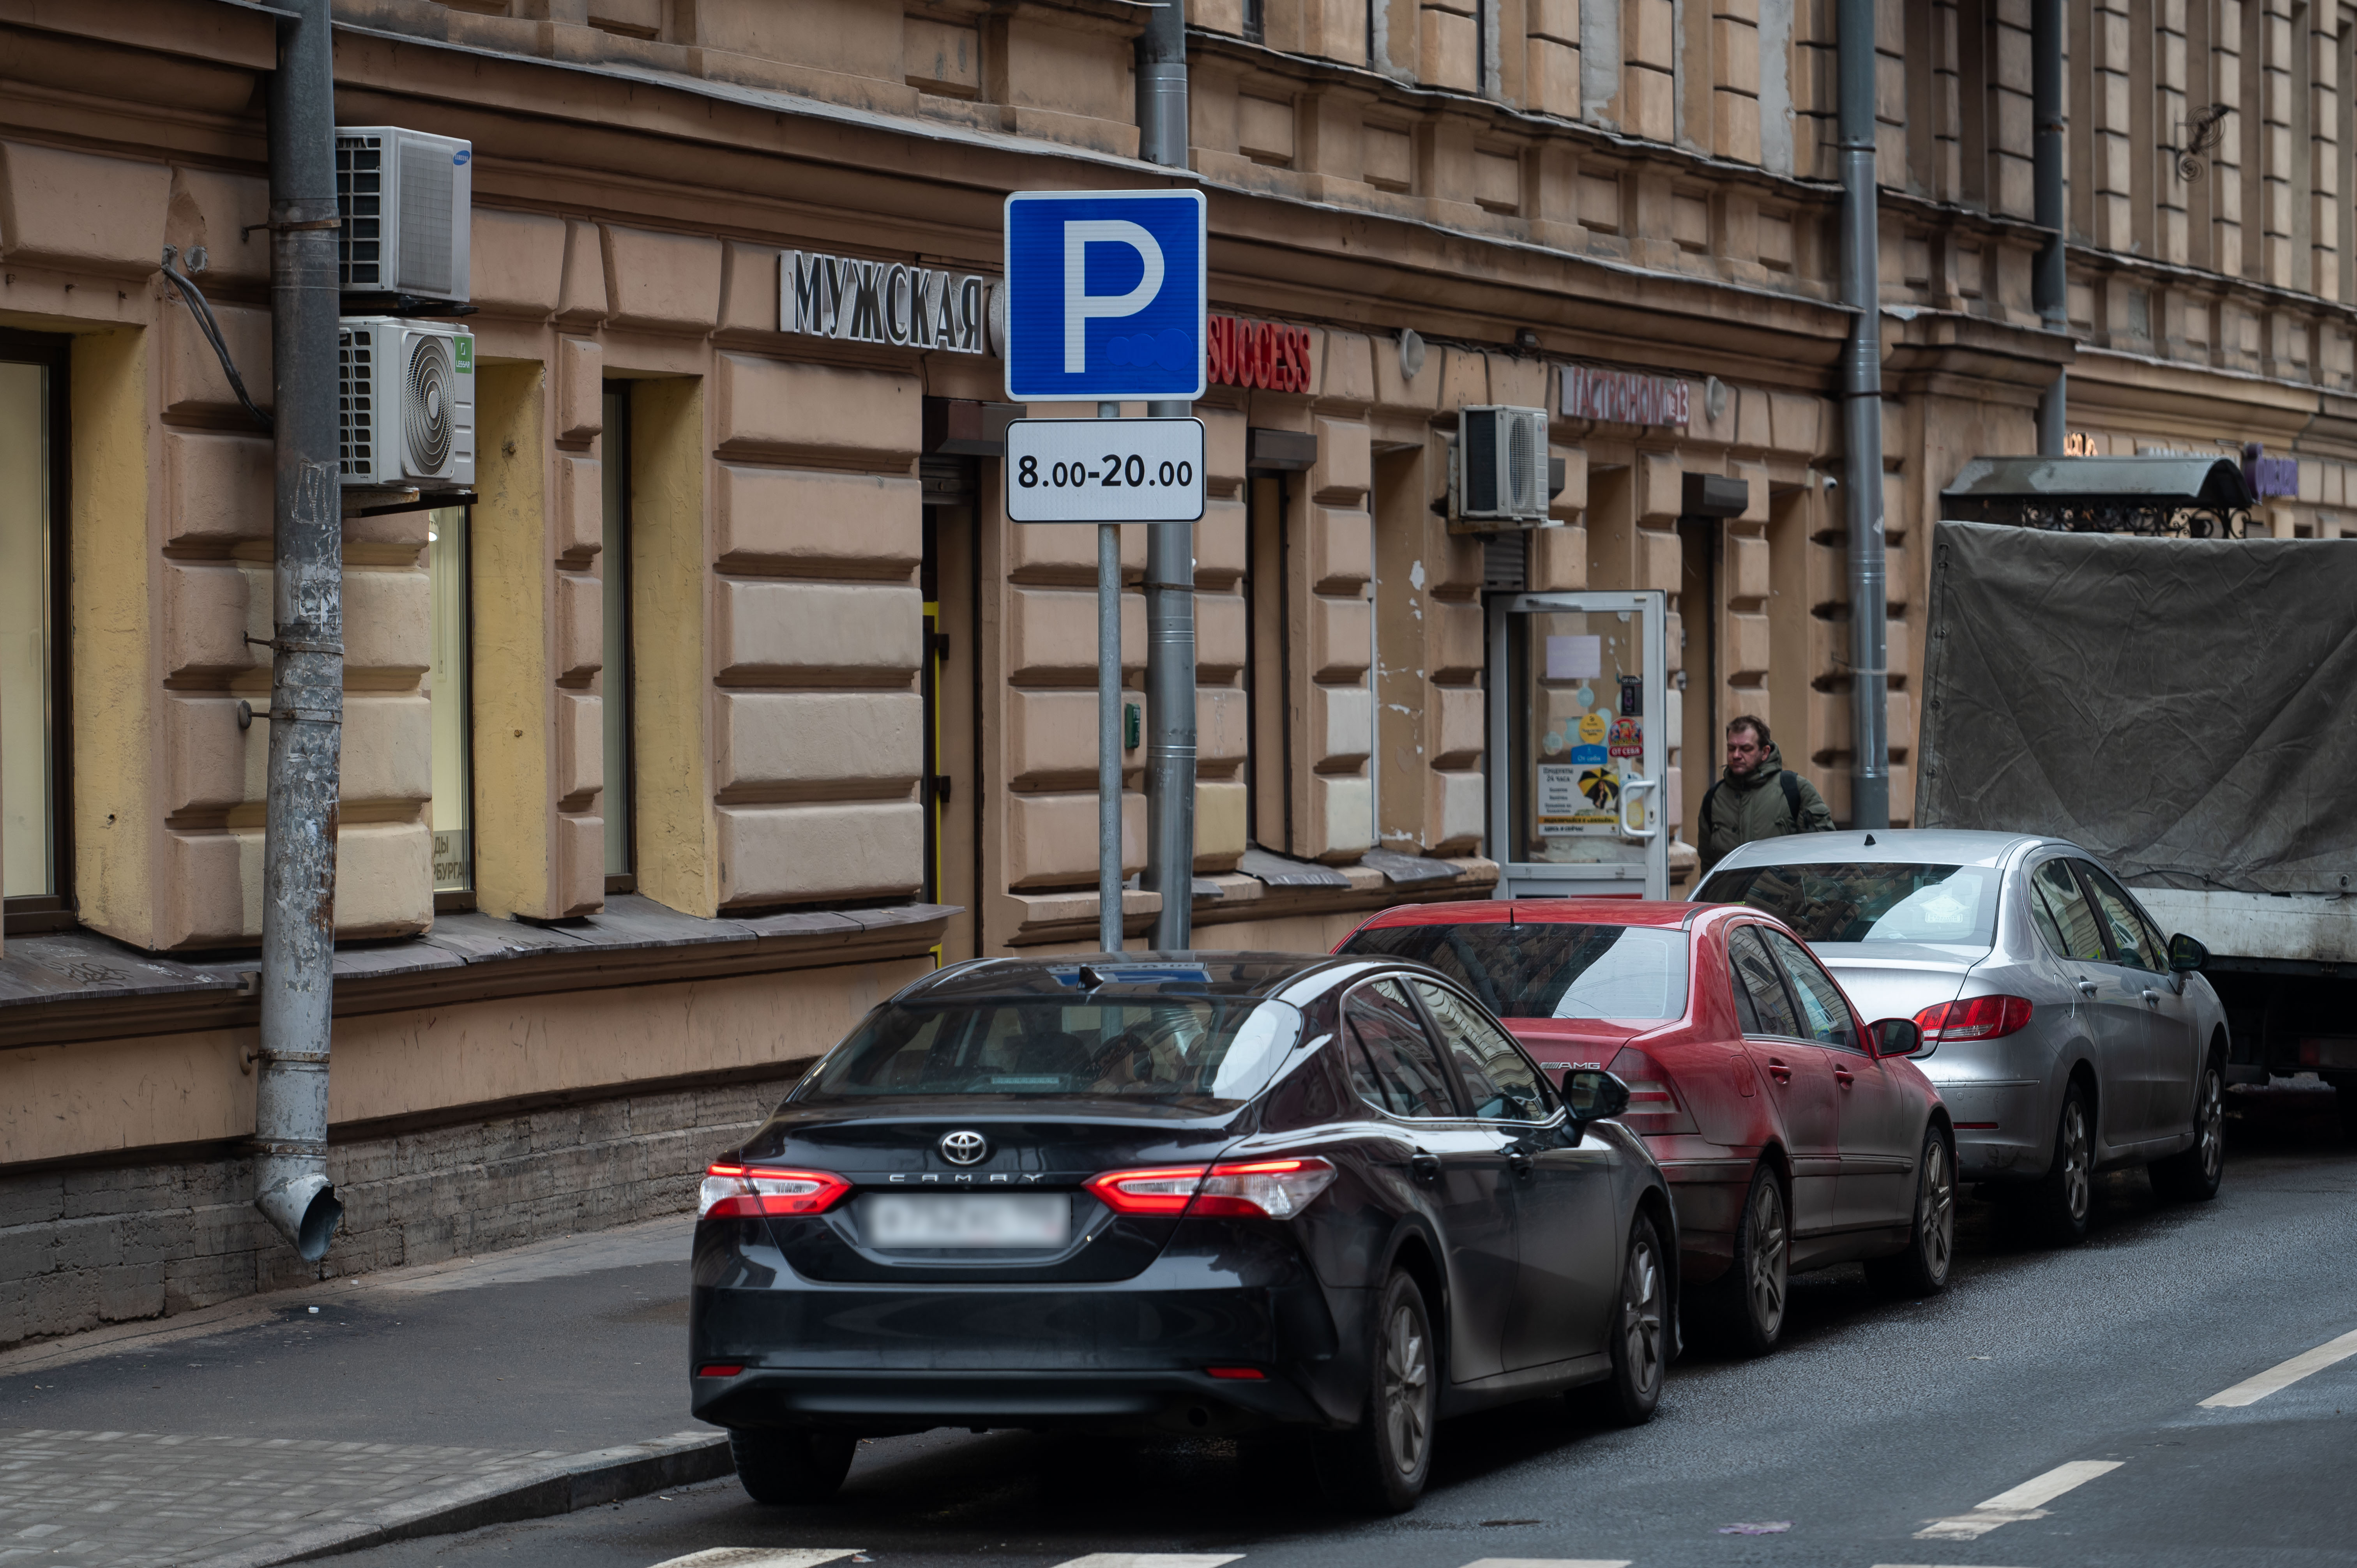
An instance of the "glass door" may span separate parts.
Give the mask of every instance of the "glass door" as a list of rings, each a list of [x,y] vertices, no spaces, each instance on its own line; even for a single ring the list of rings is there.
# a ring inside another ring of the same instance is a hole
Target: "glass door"
[[[1664,594],[1654,590],[1500,595],[1489,606],[1488,693],[1489,853],[1502,867],[1497,897],[1667,897],[1667,834],[1662,790],[1666,769]]]

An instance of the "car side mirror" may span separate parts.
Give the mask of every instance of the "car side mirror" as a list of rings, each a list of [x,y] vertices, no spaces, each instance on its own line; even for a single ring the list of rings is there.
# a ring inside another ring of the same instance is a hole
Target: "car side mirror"
[[[1878,1058],[1912,1056],[1923,1047],[1921,1027],[1911,1019],[1900,1017],[1885,1018],[1872,1026],[1870,1033],[1873,1043],[1873,1055]]]
[[[2169,966],[2172,972],[2197,972],[2205,968],[2210,959],[2210,953],[2204,944],[2186,934],[2179,933],[2170,939],[2168,950]]]
[[[1573,1121],[1580,1123],[1618,1116],[1627,1109],[1631,1092],[1626,1083],[1609,1071],[1593,1068],[1567,1071],[1562,1081],[1563,1097]]]

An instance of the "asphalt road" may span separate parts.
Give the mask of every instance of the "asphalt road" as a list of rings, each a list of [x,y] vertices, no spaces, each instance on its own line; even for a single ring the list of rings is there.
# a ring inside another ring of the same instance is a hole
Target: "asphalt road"
[[[1567,1563],[2136,1565],[2356,1563],[2357,1356],[2239,1407],[2202,1408],[2201,1402],[2357,1327],[2357,1149],[2341,1141],[2324,1096],[2288,1097],[2235,1122],[2225,1190],[2208,1206],[2163,1204],[2139,1171],[2104,1177],[2092,1239],[2074,1251],[2044,1250],[1988,1204],[1966,1204],[1954,1283],[1931,1302],[1893,1305],[1873,1294],[1854,1267],[1796,1280],[1786,1344],[1759,1362],[1689,1359],[1674,1369],[1657,1421],[1633,1432],[1605,1428],[1557,1400],[1456,1422],[1442,1428],[1433,1487],[1411,1515],[1372,1521],[1328,1511],[1305,1477],[1279,1463],[1243,1464],[1231,1444],[1151,1445],[1068,1436],[936,1433],[866,1444],[840,1500],[823,1509],[762,1509],[726,1481],[564,1518],[378,1549],[337,1560],[351,1568],[420,1568],[438,1564],[642,1568],[711,1549],[804,1549],[803,1564],[834,1552],[899,1568],[982,1559],[1013,1568],[1051,1568],[1093,1553],[1196,1553],[1255,1568],[1453,1568],[1501,1558],[1519,1568]],[[1137,1568],[1211,1568],[1201,1560]]]

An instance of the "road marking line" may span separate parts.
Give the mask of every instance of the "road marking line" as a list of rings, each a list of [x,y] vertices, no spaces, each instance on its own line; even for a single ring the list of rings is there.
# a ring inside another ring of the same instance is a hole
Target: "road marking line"
[[[2357,1331],[2352,1331],[2290,1359],[2271,1369],[2201,1402],[2199,1408],[2236,1408],[2249,1405],[2303,1379],[2357,1354]]]
[[[2047,1517],[2043,1505],[2084,1484],[2120,1467],[2122,1461],[2072,1461],[1977,1504],[1969,1513],[1934,1520],[1913,1537],[1919,1540],[1975,1540],[2007,1523]]]
[[[655,1563],[652,1568],[813,1568],[855,1555],[866,1549],[786,1549],[764,1547],[743,1548],[712,1548]]]
[[[1462,1568],[1630,1568],[1631,1560],[1569,1560],[1519,1558],[1485,1558],[1465,1564]]]
[[[1239,1560],[1242,1554],[1171,1554],[1102,1552],[1083,1555],[1058,1564],[1056,1568],[1216,1568]]]

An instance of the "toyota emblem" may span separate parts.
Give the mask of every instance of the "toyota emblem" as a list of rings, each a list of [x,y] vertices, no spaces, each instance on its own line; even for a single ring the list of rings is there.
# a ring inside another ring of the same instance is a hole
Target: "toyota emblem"
[[[939,1147],[943,1157],[952,1165],[972,1165],[984,1160],[989,1153],[989,1143],[982,1133],[970,1130],[960,1130],[948,1133],[940,1140]]]

